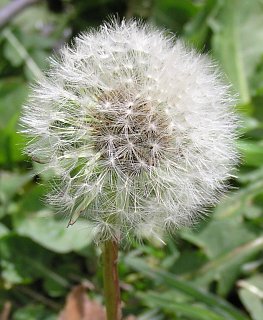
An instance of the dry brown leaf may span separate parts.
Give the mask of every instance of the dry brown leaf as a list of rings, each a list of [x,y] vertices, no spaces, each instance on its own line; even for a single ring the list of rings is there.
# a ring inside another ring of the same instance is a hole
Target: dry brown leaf
[[[107,320],[104,307],[98,302],[90,299],[87,295],[87,289],[91,287],[84,284],[81,284],[74,287],[68,295],[66,300],[66,304],[64,308],[61,312],[58,320]],[[136,320],[136,318],[132,315],[130,315],[123,320]]]
[[[66,304],[59,317],[59,320],[106,320],[105,311],[103,306],[97,302],[88,298],[87,293],[87,287],[82,284],[74,287],[67,297]]]
[[[0,320],[8,320],[10,315],[11,309],[12,306],[10,301],[6,301],[4,304],[3,308],[0,314]]]

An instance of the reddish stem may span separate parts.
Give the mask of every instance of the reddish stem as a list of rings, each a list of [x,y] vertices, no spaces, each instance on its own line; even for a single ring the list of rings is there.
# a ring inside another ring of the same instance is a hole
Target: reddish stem
[[[119,283],[118,270],[118,243],[113,240],[107,240],[104,244],[103,257],[103,261],[104,267],[103,271],[104,277],[104,292],[106,308],[107,316],[107,320],[121,320],[122,316],[121,309],[121,303]]]

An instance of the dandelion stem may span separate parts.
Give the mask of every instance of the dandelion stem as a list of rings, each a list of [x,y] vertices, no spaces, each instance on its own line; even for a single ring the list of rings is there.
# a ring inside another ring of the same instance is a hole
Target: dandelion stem
[[[112,240],[108,240],[104,242],[103,255],[103,263],[104,287],[105,305],[106,303],[107,320],[121,320],[122,317],[121,312],[121,304],[119,283],[118,270],[118,245],[116,241]]]

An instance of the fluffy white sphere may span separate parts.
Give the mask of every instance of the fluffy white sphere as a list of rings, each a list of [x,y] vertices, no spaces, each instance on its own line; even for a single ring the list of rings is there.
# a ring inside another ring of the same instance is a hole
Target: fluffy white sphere
[[[99,238],[103,240],[112,237],[116,239],[128,234],[139,236],[146,230],[149,234],[157,234],[169,227],[178,227],[194,222],[205,206],[214,204],[223,190],[237,160],[235,145],[237,121],[232,109],[233,99],[216,66],[208,58],[188,48],[182,43],[149,26],[133,21],[127,22],[103,24],[99,30],[85,33],[76,38],[74,46],[62,48],[59,58],[51,60],[51,68],[33,89],[28,105],[24,107],[23,122],[26,133],[32,137],[27,149],[28,154],[39,161],[45,163],[46,168],[53,168],[61,178],[49,198],[61,211],[71,214],[70,225],[81,215],[85,216],[92,224]]]

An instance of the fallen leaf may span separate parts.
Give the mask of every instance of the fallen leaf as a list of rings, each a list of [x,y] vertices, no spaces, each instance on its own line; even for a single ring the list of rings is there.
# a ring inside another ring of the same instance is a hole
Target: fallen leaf
[[[67,297],[66,304],[59,317],[59,320],[106,320],[106,317],[104,307],[96,301],[92,300],[91,301],[87,295],[87,287],[83,283],[74,287]]]
[[[3,308],[0,314],[0,320],[8,320],[10,315],[11,309],[12,306],[10,301],[6,301],[4,304]]]
[[[74,287],[68,295],[66,300],[66,304],[64,308],[61,312],[58,319],[59,320],[107,320],[106,316],[105,309],[99,302],[89,299],[87,295],[87,290],[92,288],[90,283],[84,283]],[[130,315],[122,320],[137,320],[133,315]]]

